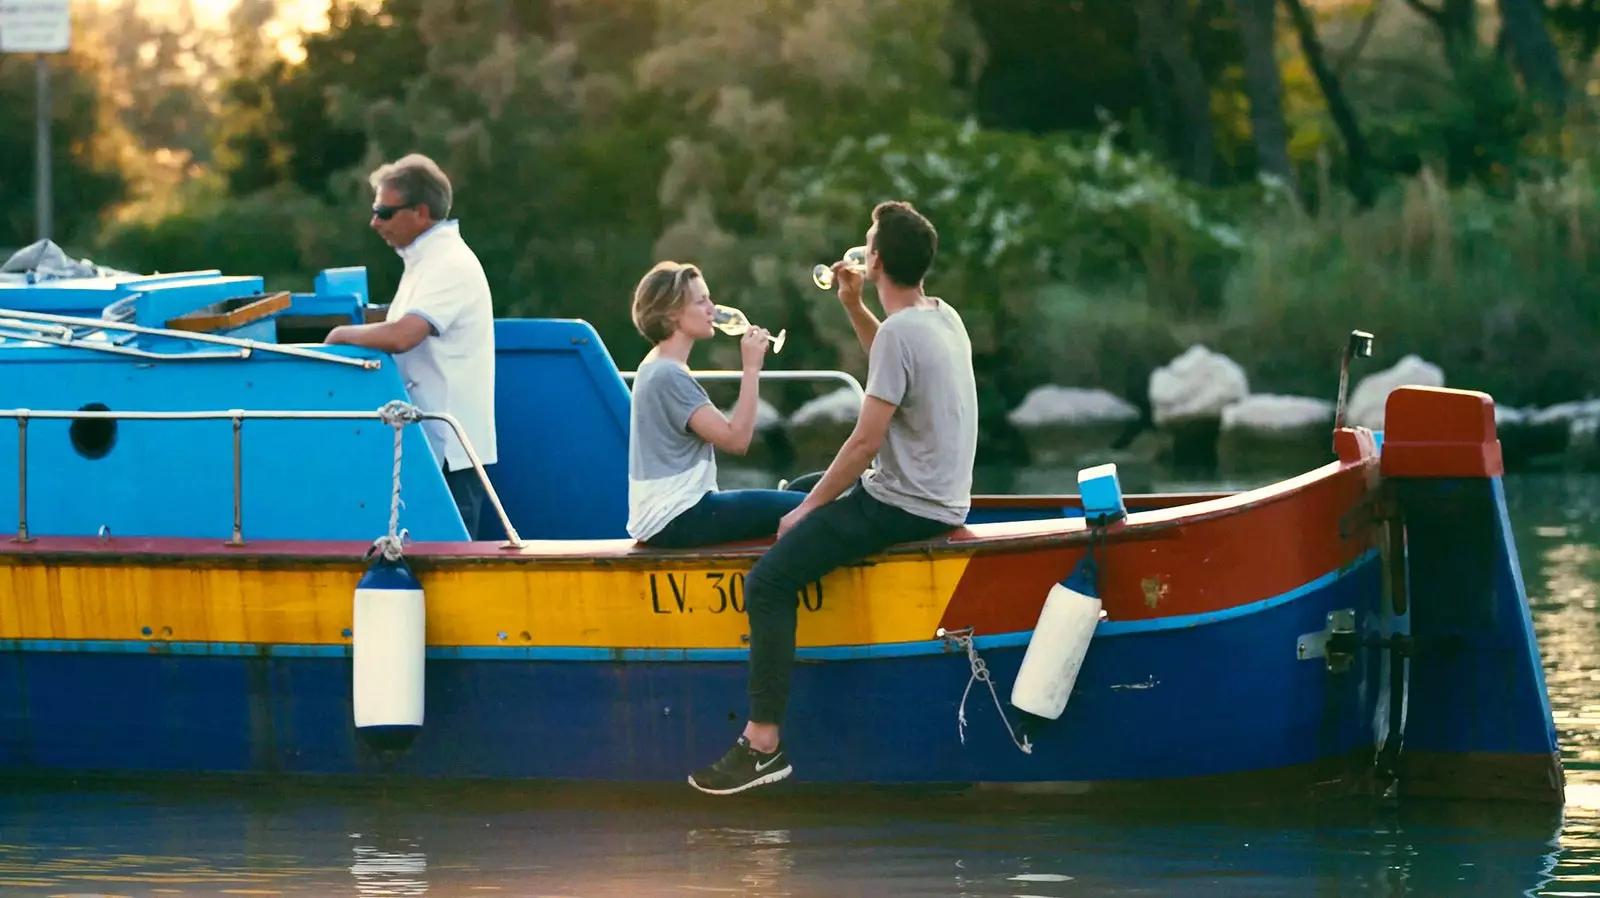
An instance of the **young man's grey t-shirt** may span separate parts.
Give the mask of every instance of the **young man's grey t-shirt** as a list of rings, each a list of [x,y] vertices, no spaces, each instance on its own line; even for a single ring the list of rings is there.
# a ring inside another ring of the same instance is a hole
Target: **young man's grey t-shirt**
[[[923,517],[956,526],[964,523],[969,510],[978,431],[978,407],[970,341],[959,313],[941,300],[934,299],[932,308],[909,308],[888,316],[879,327],[870,351],[866,393],[897,405],[875,464],[863,477],[865,489],[875,499]]]
[[[629,535],[638,540],[648,539],[683,511],[693,506],[706,492],[716,489],[717,471],[714,447],[688,428],[688,421],[699,408],[712,402],[704,388],[681,363],[657,357],[640,365],[631,391],[629,471]]]

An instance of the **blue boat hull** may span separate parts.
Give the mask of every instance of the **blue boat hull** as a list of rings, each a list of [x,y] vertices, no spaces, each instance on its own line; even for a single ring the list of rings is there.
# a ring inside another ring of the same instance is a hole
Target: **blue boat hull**
[[[215,645],[12,642],[0,662],[0,771],[358,774],[629,782],[680,782],[690,770],[717,758],[739,732],[746,708],[745,665],[737,660],[560,660],[539,649],[433,649],[427,667],[426,724],[408,752],[380,758],[361,743],[352,725],[349,659],[343,647],[230,647]],[[1304,589],[1227,613],[1151,621],[1101,623],[1064,716],[1031,730],[1032,754],[1015,747],[984,683],[973,683],[965,704],[965,742],[958,729],[957,710],[972,673],[965,652],[938,642],[902,647],[900,656],[840,658],[838,651],[801,652],[786,735],[799,783],[1099,783],[1257,772],[1370,753],[1381,733],[1380,705],[1388,685],[1380,652],[1362,649],[1345,672],[1330,672],[1322,658],[1297,658],[1297,639],[1325,628],[1329,611],[1350,607],[1363,622],[1382,619],[1380,564],[1375,554]],[[1006,699],[1025,650],[1027,633],[980,637],[977,644],[1014,728],[1020,723]]]

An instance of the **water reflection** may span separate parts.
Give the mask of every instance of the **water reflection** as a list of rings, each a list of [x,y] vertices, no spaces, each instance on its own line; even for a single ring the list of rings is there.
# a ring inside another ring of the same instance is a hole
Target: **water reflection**
[[[722,827],[689,829],[686,836],[690,874],[697,878],[732,879],[738,882],[742,894],[787,898],[794,894],[787,886],[788,876],[794,869],[795,859],[790,853],[791,833],[786,829],[749,829]]]
[[[794,898],[825,895],[948,896],[1186,895],[1553,895],[1586,893],[1600,872],[1599,785],[1576,789],[1568,816],[1512,806],[1420,805],[1357,801],[1248,809],[1150,808],[1088,813],[1031,813],[1026,809],[982,810],[938,803],[835,807],[814,803],[729,803],[568,799],[511,787],[273,794],[261,789],[212,796],[170,791],[11,794],[0,798],[0,892],[26,896],[73,894],[208,894],[636,896],[721,894]]]
[[[1509,478],[1508,493],[1569,779],[1567,808],[1557,813],[1506,805],[1356,801],[1228,810],[1180,807],[1074,813],[981,809],[936,802],[717,802],[639,791],[606,797],[495,785],[430,789],[144,786],[139,789],[39,784],[0,793],[0,895],[297,895],[340,896],[478,895],[537,896],[941,896],[1062,898],[1073,895],[1308,896],[1600,895],[1600,477]],[[1063,489],[1040,474],[1040,489]]]
[[[420,851],[389,851],[364,844],[356,844],[353,848],[354,860],[349,869],[355,881],[357,894],[376,896],[408,896],[428,894],[426,855]],[[415,846],[417,840],[401,840]],[[350,836],[354,839],[362,838],[360,833]]]
[[[1583,783],[1587,774],[1600,766],[1600,613],[1600,477],[1589,475],[1525,475],[1507,479],[1507,498],[1522,560],[1522,567],[1543,659],[1548,690],[1569,777]]]

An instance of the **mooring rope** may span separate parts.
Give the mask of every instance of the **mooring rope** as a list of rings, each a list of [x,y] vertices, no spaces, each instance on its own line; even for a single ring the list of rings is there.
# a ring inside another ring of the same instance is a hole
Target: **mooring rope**
[[[381,419],[394,430],[394,438],[391,507],[387,534],[376,539],[373,546],[389,561],[398,561],[403,555],[403,547],[408,538],[408,532],[399,528],[399,517],[402,504],[401,485],[403,431],[406,426],[423,420],[421,411],[413,404],[399,400],[391,400],[378,410]]]
[[[958,708],[958,736],[965,745],[965,706],[973,684],[980,681],[986,684],[994,701],[997,711],[1013,742],[1023,753],[1032,754],[1032,745],[1025,734],[1019,740],[1008,719],[985,661],[979,655],[974,644],[974,634],[971,628],[958,632],[950,632],[940,628],[936,635],[960,646],[966,651],[971,669],[971,675]]]

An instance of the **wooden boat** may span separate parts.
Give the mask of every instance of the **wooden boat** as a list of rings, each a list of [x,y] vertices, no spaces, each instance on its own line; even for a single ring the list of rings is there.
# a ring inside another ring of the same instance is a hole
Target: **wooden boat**
[[[312,294],[265,293],[262,280],[212,271],[0,284],[0,419],[0,470],[0,534],[0,667],[0,771],[316,775],[675,783],[726,748],[745,720],[746,628],[740,585],[761,544],[673,552],[640,548],[625,537],[628,385],[593,329],[582,321],[497,321],[499,463],[483,468],[498,526],[470,541],[389,356],[314,343],[332,324],[374,317],[362,268],[323,271]],[[1078,496],[980,496],[967,526],[948,538],[900,546],[813,584],[800,599],[796,674],[786,739],[797,770],[791,787],[890,784],[1086,793],[1236,782],[1395,781],[1403,794],[1496,797],[1560,804],[1564,775],[1506,509],[1491,398],[1478,392],[1405,387],[1390,394],[1385,433],[1335,426],[1336,461],[1258,490],[1212,495],[1128,495],[1123,519],[1089,521]],[[409,533],[402,562],[421,588],[416,670],[419,731],[397,745],[367,738],[356,720],[353,656],[400,645],[355,627],[357,587],[388,561],[372,548],[398,524]],[[1019,713],[1009,695],[1048,596],[1092,554],[1101,609],[1065,709],[1057,719]],[[836,371],[776,374],[853,379]]]

